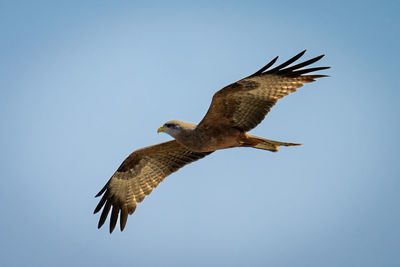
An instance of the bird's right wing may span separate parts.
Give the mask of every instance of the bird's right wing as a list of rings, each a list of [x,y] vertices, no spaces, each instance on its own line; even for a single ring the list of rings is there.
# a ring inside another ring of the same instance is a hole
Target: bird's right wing
[[[120,229],[123,230],[126,224],[128,215],[133,213],[136,208],[136,204],[142,201],[146,195],[150,194],[155,187],[167,176],[185,165],[204,157],[213,152],[194,152],[189,150],[174,140],[143,148],[135,151],[125,160],[96,197],[103,195],[99,203],[94,211],[95,214],[104,206],[99,222],[98,229],[103,225],[112,206],[110,222],[110,233],[114,230],[118,217],[120,217]]]

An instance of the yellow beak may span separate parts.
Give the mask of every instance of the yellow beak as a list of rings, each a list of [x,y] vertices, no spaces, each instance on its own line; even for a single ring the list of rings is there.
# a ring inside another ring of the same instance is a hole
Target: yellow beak
[[[164,132],[164,130],[163,126],[162,126],[158,128],[157,133]]]

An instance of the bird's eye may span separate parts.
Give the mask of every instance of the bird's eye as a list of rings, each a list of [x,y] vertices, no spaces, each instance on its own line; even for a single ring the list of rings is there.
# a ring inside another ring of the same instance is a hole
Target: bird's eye
[[[170,123],[168,123],[164,125],[168,128],[175,128],[176,126],[177,125]]]

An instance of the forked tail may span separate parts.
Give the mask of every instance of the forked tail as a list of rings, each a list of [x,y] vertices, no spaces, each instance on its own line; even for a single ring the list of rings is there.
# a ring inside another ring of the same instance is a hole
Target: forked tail
[[[301,144],[276,141],[260,137],[249,135],[247,135],[247,138],[242,142],[242,146],[246,147],[250,147],[267,150],[274,152],[277,152],[279,146],[297,146],[301,145]]]

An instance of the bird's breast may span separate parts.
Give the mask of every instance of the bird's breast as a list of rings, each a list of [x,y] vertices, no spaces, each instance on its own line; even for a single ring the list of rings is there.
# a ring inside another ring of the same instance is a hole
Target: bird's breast
[[[228,148],[235,147],[241,145],[239,144],[240,136],[244,134],[239,130],[232,128],[227,129],[207,129],[207,131],[194,131],[191,135],[183,136],[176,138],[177,141],[188,148],[193,151],[200,152],[208,152]]]

